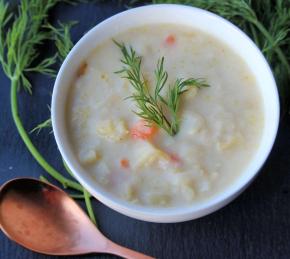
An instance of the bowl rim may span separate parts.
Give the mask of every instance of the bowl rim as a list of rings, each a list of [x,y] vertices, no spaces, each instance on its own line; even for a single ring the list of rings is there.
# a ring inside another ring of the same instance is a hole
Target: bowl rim
[[[109,207],[127,216],[146,221],[164,223],[185,221],[201,217],[211,213],[226,205],[243,191],[257,175],[267,158],[272,148],[277,134],[279,124],[280,112],[279,97],[275,81],[271,70],[266,60],[259,49],[248,36],[237,27],[227,20],[213,13],[199,8],[181,5],[171,4],[158,4],[154,5],[149,5],[130,9],[117,14],[110,17],[95,26],[90,30],[77,42],[64,61],[59,71],[54,85],[52,99],[51,111],[53,132],[60,152],[64,160],[78,181],[95,197],[100,201]],[[202,202],[201,206],[191,205],[184,207],[154,208],[131,204],[116,197],[107,192],[97,188],[89,181],[87,176],[83,172],[86,170],[80,170],[79,163],[75,161],[68,151],[68,143],[65,143],[63,135],[65,127],[65,123],[61,122],[61,116],[59,110],[63,106],[63,113],[66,107],[60,102],[64,100],[60,95],[61,86],[65,72],[77,53],[81,51],[80,47],[90,39],[90,35],[94,35],[100,28],[108,23],[112,23],[126,18],[127,15],[139,15],[144,11],[156,12],[161,10],[162,7],[162,12],[168,11],[183,12],[183,11],[190,12],[194,15],[201,15],[214,20],[222,26],[226,26],[237,34],[255,51],[256,57],[260,59],[263,64],[265,72],[272,88],[271,93],[273,99],[272,124],[270,125],[269,134],[266,147],[264,149],[262,155],[256,163],[255,170],[237,184],[231,188],[227,187],[226,191],[219,193],[213,197]]]

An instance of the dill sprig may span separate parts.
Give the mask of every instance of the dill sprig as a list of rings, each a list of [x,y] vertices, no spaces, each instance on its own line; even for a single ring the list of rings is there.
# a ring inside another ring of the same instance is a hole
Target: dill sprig
[[[48,119],[39,124],[30,131],[30,133],[32,133],[36,132],[38,135],[42,129],[46,128],[50,128],[52,127],[52,123],[51,118],[48,118]]]
[[[59,26],[55,27],[50,24],[47,24],[43,27],[49,29],[51,32],[51,39],[53,39],[55,43],[56,49],[57,47],[57,52],[53,58],[57,58],[60,62],[63,62],[66,57],[73,46],[73,42],[72,42],[70,33],[71,27],[78,23],[74,21],[67,23],[63,23],[59,22]],[[38,135],[42,129],[48,128],[52,129],[52,125],[51,118],[49,118],[40,123],[31,130],[30,133],[36,132]],[[49,110],[50,112],[50,108],[49,106]]]
[[[10,96],[12,116],[18,132],[30,153],[46,172],[62,184],[64,188],[70,188],[81,192],[84,197],[89,215],[95,224],[95,219],[92,208],[89,194],[80,184],[73,180],[66,178],[47,162],[34,145],[28,135],[19,116],[17,95],[18,91],[22,88],[32,94],[32,86],[27,77],[27,73],[34,72],[51,75],[55,75],[55,71],[50,67],[57,62],[58,57],[63,58],[67,53],[72,45],[69,35],[69,29],[71,24],[66,25],[60,24],[60,28],[56,29],[51,26],[45,26],[47,22],[48,11],[59,2],[67,2],[72,3],[78,1],[58,0],[22,0],[19,5],[17,14],[13,13],[10,9],[8,4],[4,0],[0,0],[0,60],[4,72],[11,81],[11,85]],[[38,48],[44,41],[54,39],[59,50],[60,54],[56,54],[37,63],[38,53]],[[37,128],[42,128],[50,124],[50,119]],[[41,180],[47,180],[42,175]]]
[[[56,48],[57,48],[60,61],[63,61],[66,57],[69,52],[72,48],[73,47],[73,43],[71,40],[70,33],[71,27],[78,23],[76,21],[72,21],[68,23],[64,23],[58,22],[59,26],[55,27],[50,24],[45,25],[45,28],[47,28],[51,31],[52,39],[54,40]]]
[[[290,0],[277,0],[273,1],[269,0],[213,0],[152,0],[152,3],[157,4],[167,3],[188,5],[208,10],[218,14],[233,22],[249,35],[262,51],[271,66],[275,76],[279,90],[280,97],[284,111],[289,110],[290,102],[290,46]]]
[[[40,29],[47,17],[48,12],[59,0],[50,0],[44,1],[32,0],[28,1],[28,0],[21,1],[21,5],[19,5],[18,16],[14,16],[11,12],[8,11],[8,4],[5,4],[3,0],[0,0],[0,22],[1,26],[0,37],[0,59],[4,72],[13,82],[17,82],[17,87],[23,86],[25,90],[31,93],[31,85],[25,74],[27,71],[35,71],[47,74],[52,72],[49,67],[54,61],[55,56],[46,59],[36,66],[32,65],[36,58],[38,57],[37,46],[43,43],[43,41],[49,38],[49,32],[40,30]],[[11,27],[7,30],[8,24],[12,19],[14,17],[14,20]]]
[[[180,126],[179,110],[180,106],[180,99],[181,95],[193,87],[202,88],[210,86],[202,79],[188,78],[190,79],[177,79],[173,85],[169,90],[167,98],[161,95],[161,93],[167,82],[168,74],[164,69],[164,57],[158,60],[156,68],[154,72],[156,82],[153,95],[141,71],[141,66],[142,58],[136,54],[136,51],[131,46],[126,48],[125,44],[114,41],[121,51],[123,56],[121,61],[124,65],[122,69],[116,72],[123,75],[121,76],[129,81],[135,90],[132,95],[126,98],[134,100],[139,111],[134,111],[134,113],[145,120],[150,124],[154,123],[158,126],[166,131],[169,135],[173,136],[178,133]]]
[[[27,71],[39,67],[38,72],[46,73],[48,68],[44,64],[50,64],[52,60],[45,62],[41,62],[42,66],[33,64],[38,55],[37,47],[46,39],[48,39],[49,33],[41,29],[46,20],[48,12],[58,1],[54,0],[41,1],[35,0],[23,0],[19,6],[17,15],[11,12],[8,5],[4,0],[0,0],[0,59],[4,72],[11,81],[11,88],[10,92],[12,116],[19,134],[30,152],[33,156],[44,169],[55,178],[66,185],[77,190],[82,191],[82,186],[77,183],[66,178],[50,165],[39,152],[30,139],[23,125],[18,113],[17,93],[21,86],[22,87],[29,92],[32,93],[31,85],[26,76]]]
[[[89,192],[84,188],[83,189],[83,195],[82,193],[83,198],[85,201],[86,206],[87,210],[87,212],[92,222],[96,225],[97,225],[96,219],[94,213],[92,206],[91,199],[90,201],[91,196]],[[64,160],[62,160],[63,162],[63,164],[67,172],[73,177],[74,177],[72,172],[71,171]],[[76,198],[80,198],[80,196],[75,196]]]

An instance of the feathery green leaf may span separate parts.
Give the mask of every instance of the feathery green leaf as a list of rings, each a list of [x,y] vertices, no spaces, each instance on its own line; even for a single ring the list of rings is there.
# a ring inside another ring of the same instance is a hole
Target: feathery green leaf
[[[165,98],[161,93],[167,82],[168,74],[164,68],[164,57],[158,60],[156,69],[154,71],[156,82],[154,90],[154,94],[151,94],[149,87],[141,72],[141,66],[142,58],[136,54],[136,51],[131,47],[126,47],[125,44],[114,41],[115,43],[120,49],[122,53],[121,63],[124,65],[122,69],[116,72],[122,75],[122,78],[128,79],[135,91],[132,95],[126,98],[134,100],[139,111],[134,111],[134,113],[145,120],[149,123],[154,123],[158,126],[166,131],[169,135],[173,136],[178,133],[180,125],[180,120],[178,116],[180,99],[182,94],[193,87],[201,88],[210,86],[202,79],[198,79],[190,78],[185,80],[183,79],[177,79],[174,84],[169,90],[168,98]]]

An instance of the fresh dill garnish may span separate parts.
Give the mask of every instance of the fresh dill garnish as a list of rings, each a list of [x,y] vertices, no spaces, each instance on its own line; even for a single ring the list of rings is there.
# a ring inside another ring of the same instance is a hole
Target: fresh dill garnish
[[[36,132],[38,135],[42,129],[46,128],[50,128],[52,127],[52,123],[51,118],[48,118],[48,119],[39,124],[29,132],[31,133]]]
[[[56,47],[58,51],[58,56],[61,62],[62,61],[66,58],[66,57],[69,52],[72,48],[73,46],[73,42],[71,41],[70,34],[71,27],[78,23],[75,21],[73,21],[68,23],[63,23],[59,22],[59,26],[57,27],[52,26],[51,24],[47,24],[45,27],[49,29],[51,31],[52,39],[54,40]]]
[[[55,27],[50,24],[45,25],[44,28],[50,29],[51,33],[51,39],[53,39],[58,52],[57,52],[54,57],[54,61],[56,58],[62,63],[73,46],[73,43],[71,39],[70,31],[71,27],[75,25],[78,22],[73,21],[68,23],[63,23],[59,22],[59,26]],[[44,121],[40,123],[29,132],[31,133],[36,132],[38,135],[42,129],[48,128],[52,128],[52,125],[51,118],[49,118]],[[34,72],[38,72],[36,71],[34,70]],[[49,109],[50,111],[50,106]]]
[[[57,60],[65,57],[72,46],[69,33],[70,24],[61,24],[58,29],[46,24],[49,10],[60,2],[75,3],[79,1],[59,0],[21,0],[18,6],[18,10],[16,14],[10,8],[9,4],[2,0],[0,0],[0,62],[4,72],[11,81],[10,97],[12,116],[18,132],[30,153],[46,172],[62,184],[64,188],[70,188],[76,191],[80,191],[84,197],[90,218],[95,223],[95,219],[90,199],[90,195],[80,184],[73,180],[66,178],[46,161],[32,142],[24,127],[18,112],[18,107],[17,92],[22,88],[32,94],[32,86],[27,77],[27,73],[35,72],[43,74],[55,75],[55,71],[50,67],[57,62]],[[37,64],[37,60],[39,57],[38,47],[46,40],[55,40],[59,52],[51,57],[44,59]],[[44,123],[36,128],[40,129],[50,124],[50,118]],[[48,180],[42,176],[40,180]]]
[[[270,64],[274,73],[277,83],[284,113],[289,110],[290,106],[290,49],[290,0],[277,0],[273,1],[269,0],[193,0],[152,0],[152,4],[161,4],[165,3],[170,4],[182,4],[197,7],[211,11],[226,18],[231,21],[247,33],[261,50]],[[133,0],[134,3],[141,2]]]
[[[0,37],[0,60],[5,74],[10,78],[12,82],[17,83],[17,87],[23,86],[25,90],[31,93],[31,85],[25,74],[27,71],[35,71],[46,74],[52,72],[49,67],[54,61],[55,57],[51,57],[42,61],[41,63],[35,66],[34,67],[33,62],[38,57],[37,46],[43,43],[43,41],[49,38],[49,32],[40,29],[47,17],[48,11],[59,1],[53,0],[42,1],[34,0],[22,0],[18,10],[18,16],[15,17],[8,9],[8,5],[2,0],[0,2],[0,22],[1,26]],[[12,22],[12,17],[14,20],[7,32],[8,23]]]
[[[126,98],[134,100],[139,111],[134,111],[134,113],[145,120],[149,123],[154,123],[158,126],[166,131],[169,135],[173,136],[177,134],[179,130],[180,124],[179,114],[180,100],[181,95],[193,87],[201,88],[210,86],[202,79],[197,79],[193,78],[185,79],[180,78],[176,80],[172,87],[169,88],[168,96],[164,97],[161,93],[167,82],[168,74],[164,69],[164,57],[158,60],[156,69],[154,71],[156,83],[153,93],[151,93],[150,88],[145,80],[141,71],[141,66],[142,58],[136,54],[136,51],[131,47],[126,47],[125,44],[114,41],[121,51],[123,56],[121,60],[124,66],[121,70],[116,72],[121,74],[123,78],[128,79],[135,91],[132,95]]]
[[[56,58],[55,56],[45,59],[38,64],[34,64],[38,54],[37,47],[49,38],[50,32],[46,30],[43,30],[43,26],[46,22],[48,12],[59,0],[53,0],[40,1],[36,0],[22,0],[19,6],[17,15],[11,12],[8,5],[4,3],[4,0],[0,0],[0,59],[4,72],[11,81],[11,109],[13,118],[18,131],[22,139],[33,156],[44,169],[56,179],[70,187],[82,191],[83,188],[77,183],[68,179],[63,176],[56,170],[45,160],[31,141],[26,131],[18,114],[17,92],[22,87],[30,93],[32,93],[31,84],[26,76],[27,71],[35,71],[46,74],[50,71],[50,65],[53,64]]]

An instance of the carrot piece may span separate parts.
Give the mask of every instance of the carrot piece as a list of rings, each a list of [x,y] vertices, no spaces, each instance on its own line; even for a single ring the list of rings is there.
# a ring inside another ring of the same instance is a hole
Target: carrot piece
[[[81,64],[77,71],[77,77],[81,77],[82,76],[86,73],[87,67],[87,63],[85,62]]]
[[[171,34],[167,36],[165,40],[165,43],[170,46],[174,45],[176,41],[176,39],[174,35]]]
[[[120,161],[121,167],[125,168],[129,168],[129,160],[127,159],[121,159]]]
[[[144,140],[152,138],[157,132],[158,128],[154,125],[149,125],[147,124],[149,123],[144,120],[140,120],[132,127],[130,132],[132,137],[135,139],[144,139]]]
[[[170,160],[176,165],[181,165],[182,164],[182,160],[181,159],[178,155],[174,154],[169,154]]]

